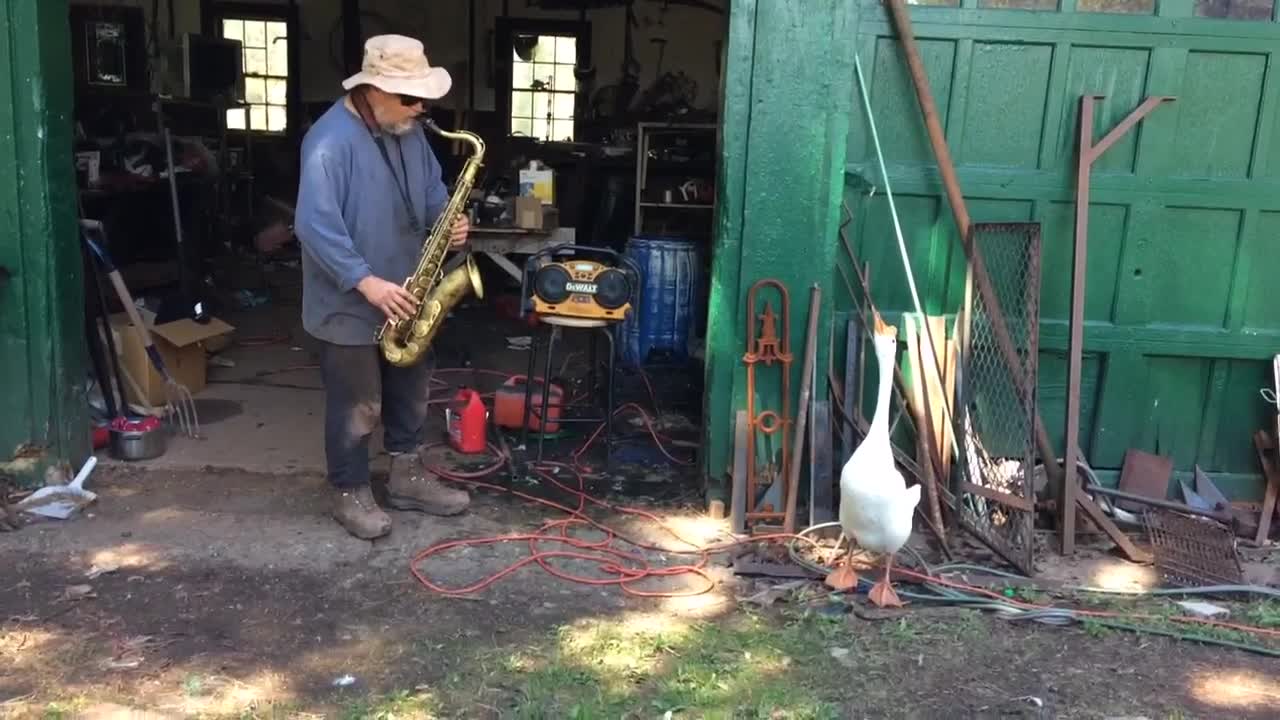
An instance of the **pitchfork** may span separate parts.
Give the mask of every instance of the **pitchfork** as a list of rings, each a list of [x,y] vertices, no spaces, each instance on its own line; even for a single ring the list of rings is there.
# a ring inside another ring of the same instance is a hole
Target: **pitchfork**
[[[105,238],[105,231],[101,222],[95,220],[81,219],[82,236],[93,256],[100,263],[107,274],[133,326],[140,337],[150,362],[164,381],[166,397],[166,414],[176,421],[181,431],[191,438],[199,438],[199,422],[195,402],[188,388],[179,382],[170,374],[153,342],[149,331],[140,316],[132,298],[118,270],[104,247],[89,237],[88,232],[96,233]]]

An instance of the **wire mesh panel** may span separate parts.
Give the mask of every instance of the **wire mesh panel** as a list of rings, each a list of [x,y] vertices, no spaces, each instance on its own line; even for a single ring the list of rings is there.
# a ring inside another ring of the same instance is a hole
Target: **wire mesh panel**
[[[1152,545],[1156,568],[1166,586],[1189,588],[1218,585],[1235,585],[1244,583],[1243,572],[1236,549],[1235,536],[1231,529],[1219,523],[1170,511],[1152,509],[1144,512],[1143,519]]]
[[[981,253],[996,303],[989,305],[976,287],[971,290],[970,310],[960,332],[964,346],[960,407],[955,416],[961,453],[955,513],[961,523],[994,551],[1028,575],[1034,573],[1034,508],[1036,385],[1037,369],[1041,240],[1039,223],[976,223],[971,226],[974,252]],[[1002,317],[1020,368],[1010,367],[992,321]]]

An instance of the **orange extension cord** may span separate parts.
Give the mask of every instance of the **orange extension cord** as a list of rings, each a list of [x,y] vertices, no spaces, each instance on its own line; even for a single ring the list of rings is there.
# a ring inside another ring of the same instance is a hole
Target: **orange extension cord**
[[[645,510],[607,503],[586,493],[582,457],[606,426],[602,423],[572,455],[573,464],[546,461],[528,466],[537,476],[578,499],[576,508],[481,480],[499,472],[511,461],[509,454],[491,444],[487,446],[496,459],[493,464],[474,471],[465,472],[438,466],[429,468],[443,478],[480,488],[508,494],[564,513],[568,517],[548,521],[536,532],[443,541],[416,553],[409,566],[413,576],[426,588],[444,597],[468,597],[529,565],[536,564],[553,577],[588,586],[617,586],[628,596],[654,598],[690,597],[705,594],[716,586],[706,569],[711,555],[749,544],[799,540],[819,548],[819,544],[808,536],[784,533],[767,534],[706,546],[687,540],[657,516]],[[507,542],[528,542],[530,555],[482,579],[462,587],[450,588],[432,582],[420,567],[428,558],[457,548],[490,545]],[[667,548],[631,539],[586,514],[588,505],[649,520],[690,549]],[[1260,636],[1280,637],[1279,630],[1188,616],[1160,616],[1091,610],[1071,609],[1076,615],[1122,620],[1161,620],[1240,631]],[[892,570],[894,575],[977,594],[1028,610],[1052,609],[1052,606],[1022,602],[993,591],[895,566]],[[701,579],[705,586],[687,591],[663,591],[640,589],[636,585],[648,579],[674,577],[691,574]],[[633,402],[619,407],[614,416],[629,410],[637,412],[661,453],[680,466],[693,464],[670,455],[646,410]],[[618,540],[636,549],[693,558],[692,562],[654,568],[645,556],[616,547]],[[589,578],[554,567],[549,561],[558,559],[576,560],[593,563],[603,576]],[[604,532],[604,539],[593,541],[571,536],[571,528],[586,526]],[[557,469],[567,470],[576,480],[577,488],[567,486],[552,474]],[[557,544],[557,549],[543,549],[542,544]],[[497,371],[480,371],[497,375]]]
[[[441,542],[422,551],[413,558],[411,569],[415,577],[427,588],[442,595],[456,597],[474,594],[527,565],[536,563],[552,576],[581,584],[595,586],[617,585],[627,594],[639,597],[685,597],[703,594],[714,588],[715,583],[705,570],[711,555],[744,544],[773,540],[790,540],[798,537],[790,534],[771,534],[705,547],[686,539],[655,515],[644,510],[611,504],[586,494],[581,458],[606,427],[602,422],[580,448],[572,454],[573,463],[542,462],[529,465],[530,469],[542,479],[577,498],[576,508],[481,480],[501,470],[511,458],[503,451],[489,443],[489,450],[497,459],[493,464],[468,473],[437,466],[429,468],[441,477],[477,487],[506,493],[565,513],[569,517],[546,522],[538,532]],[[429,557],[454,548],[495,544],[502,542],[528,542],[531,555],[479,581],[461,588],[444,588],[430,581],[418,566]],[[667,548],[630,539],[585,514],[588,504],[620,513],[641,517],[656,524],[690,549]],[[647,578],[696,575],[706,583],[704,588],[680,592],[644,590],[634,586]],[[618,548],[615,541],[625,542],[636,549],[697,558],[693,563],[654,568],[644,556]],[[668,452],[650,417],[638,404],[628,403],[615,410],[615,416],[629,410],[639,413],[650,435],[664,456],[680,465],[691,465],[692,461],[679,459]],[[593,562],[603,577],[583,577],[552,566],[548,561],[559,558]],[[588,525],[604,533],[604,539],[593,541],[571,536],[570,529]],[[576,489],[564,484],[551,473],[558,469],[567,470],[577,481]],[[541,549],[543,543],[557,544],[563,549]]]

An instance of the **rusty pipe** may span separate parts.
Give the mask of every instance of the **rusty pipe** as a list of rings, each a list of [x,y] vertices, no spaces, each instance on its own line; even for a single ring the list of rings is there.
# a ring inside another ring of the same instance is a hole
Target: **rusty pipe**
[[[808,419],[809,399],[812,388],[816,360],[818,319],[821,311],[822,288],[816,283],[811,286],[811,294],[799,398],[797,408],[796,426],[792,437],[791,466],[787,468],[789,472],[784,521],[784,533],[791,534],[796,532],[796,519],[800,473],[800,458],[802,457]],[[824,433],[830,429],[823,429]]]
[[[1148,497],[1090,483],[1082,489],[1087,492],[1139,503],[1151,506],[1209,518],[1225,524],[1230,525],[1234,522],[1234,517],[1229,510],[1218,508],[1211,510],[1199,509],[1174,501]]]
[[[986,306],[995,310],[990,317],[998,346],[1007,365],[1015,376],[1025,377],[1025,371],[1015,349],[980,253],[974,248],[970,230],[971,222],[949,150],[915,39],[908,12],[903,0],[888,0],[894,24],[899,36],[930,141],[942,178],[947,198],[960,234],[963,248],[972,269],[972,276]],[[1042,456],[1046,470],[1051,479],[1061,481],[1064,471],[1056,463],[1057,456],[1037,408],[1034,419],[1034,427],[1038,449]],[[1015,382],[1015,390],[1025,403],[1028,390],[1025,382]]]

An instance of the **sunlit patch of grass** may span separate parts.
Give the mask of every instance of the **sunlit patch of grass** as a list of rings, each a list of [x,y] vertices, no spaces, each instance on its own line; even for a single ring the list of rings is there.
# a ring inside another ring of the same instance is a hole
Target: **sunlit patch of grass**
[[[83,712],[88,705],[87,699],[83,698],[69,698],[50,703],[44,707],[43,711],[40,716],[44,720],[62,720],[68,718],[72,718]]]
[[[351,702],[344,708],[342,716],[345,720],[433,720],[438,717],[440,709],[434,695],[427,693],[418,693],[407,691],[400,691],[388,695],[365,698]]]
[[[783,621],[745,614],[723,620],[690,622],[639,615],[617,619],[584,621],[560,628],[546,640],[496,657],[486,654],[489,675],[441,690],[448,709],[465,709],[477,682],[491,694],[502,688],[503,699],[488,699],[507,716],[530,720],[541,718],[604,718],[661,716],[670,710],[676,718],[710,717],[819,719],[840,717],[834,699],[825,696],[844,685],[835,678],[851,671],[832,660],[827,650],[837,642],[848,645],[853,641],[843,621],[800,613]]]
[[[731,712],[734,717],[779,717],[820,718],[837,716],[834,698],[823,698],[833,688],[832,676],[842,669],[827,653],[829,641],[846,638],[844,623],[813,615],[794,617],[783,626],[753,615],[718,624],[704,623],[693,628],[688,641],[665,673],[649,686],[657,691],[650,704],[656,711],[680,710],[692,713],[718,711]]]

